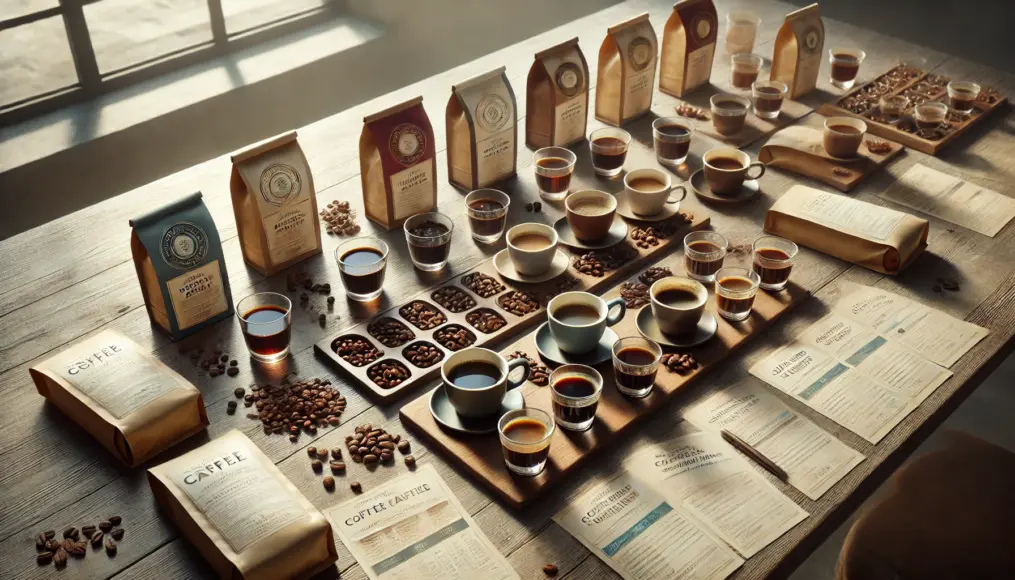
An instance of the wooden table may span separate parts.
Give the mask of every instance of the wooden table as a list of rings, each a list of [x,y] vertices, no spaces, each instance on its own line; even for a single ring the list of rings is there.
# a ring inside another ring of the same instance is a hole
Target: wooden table
[[[992,334],[950,369],[956,374],[875,446],[777,392],[786,403],[868,457],[817,502],[778,481],[774,482],[811,516],[746,563],[733,578],[788,576],[1010,352],[1015,321],[1015,227],[1009,226],[993,239],[931,217],[930,250],[902,275],[886,277],[809,250],[801,251],[793,279],[815,295],[785,321],[734,357],[728,367],[664,407],[634,434],[538,503],[518,513],[505,508],[399,424],[398,404],[376,407],[351,385],[342,387],[349,403],[342,427],[291,444],[286,437],[265,437],[258,422],[224,412],[234,388],[262,378],[244,362],[238,378],[200,376],[179,348],[219,343],[232,354],[245,353],[237,321],[224,321],[177,346],[150,327],[130,257],[128,217],[200,189],[221,232],[235,301],[261,290],[285,291],[284,273],[267,280],[243,266],[228,194],[229,160],[224,155],[1,242],[3,260],[0,275],[0,490],[0,577],[48,578],[54,571],[35,566],[32,538],[40,530],[81,524],[116,512],[123,515],[128,533],[116,559],[94,554],[62,570],[61,578],[205,578],[212,575],[199,556],[158,512],[141,469],[127,470],[36,393],[26,370],[39,359],[93,331],[111,327],[131,337],[199,386],[212,421],[207,438],[237,427],[248,434],[317,507],[324,509],[351,496],[343,478],[330,495],[305,461],[305,445],[334,446],[357,424],[371,422],[411,438],[418,461],[433,463],[492,541],[524,578],[539,578],[543,563],[556,562],[564,578],[608,578],[615,574],[549,518],[577,492],[614,467],[627,452],[674,429],[681,409],[714,389],[752,378],[746,368],[829,310],[848,281],[880,286],[989,328]],[[607,26],[647,10],[659,32],[670,12],[670,1],[631,0],[300,129],[300,139],[312,167],[322,206],[337,198],[362,207],[356,147],[363,116],[422,93],[441,147],[445,143],[443,113],[452,83],[504,64],[523,108],[525,78],[534,52],[577,34],[592,71]],[[916,162],[948,169],[1008,195],[1015,195],[1013,115],[1004,109],[935,158],[908,151],[858,187],[851,196],[884,206],[876,195]],[[1015,95],[1015,77],[826,18],[826,47],[841,43],[862,46],[869,55],[859,74],[869,80],[900,59],[926,58],[926,66],[957,78],[970,78]],[[455,237],[450,266],[435,278],[412,270],[399,230],[385,235],[394,249],[383,309],[434,283],[466,270],[499,249],[477,246],[465,234]],[[738,245],[758,237],[766,208],[800,178],[772,169],[761,181],[763,194],[744,207],[711,207],[712,225]],[[370,315],[339,300],[327,328],[298,317],[293,338],[292,370],[305,377],[329,377],[341,386],[344,382],[313,356],[312,343]],[[763,17],[756,52],[770,58],[775,33],[792,4],[770,0],[717,0],[722,38],[725,12],[748,5]],[[514,197],[510,222],[557,219],[560,210],[546,203],[542,214],[525,213],[522,202],[535,199],[530,150],[519,147],[519,177],[505,186]],[[627,167],[654,166],[648,117],[628,125],[636,139]],[[439,153],[439,209],[458,219],[463,215],[462,194],[445,183],[446,156]],[[331,254],[339,239],[325,236],[325,253],[302,264],[317,279],[339,282]],[[356,464],[349,472],[368,489],[406,468],[402,465],[369,473]],[[616,192],[620,184],[595,179],[582,145],[577,186],[598,186]],[[336,572],[344,578],[366,577],[341,543]],[[840,94],[828,85],[825,61],[818,90],[804,99],[813,107]],[[717,144],[699,133],[692,143],[691,166],[700,167],[702,153]],[[961,293],[932,293],[936,276],[960,280]],[[656,91],[653,113],[671,114],[674,100]],[[712,81],[725,86],[729,67],[718,55]],[[201,435],[171,451],[177,454],[205,440]],[[690,195],[685,208],[702,212],[702,206]],[[364,235],[377,232],[363,219]],[[800,122],[818,125],[813,113]],[[746,148],[755,157],[760,142]]]

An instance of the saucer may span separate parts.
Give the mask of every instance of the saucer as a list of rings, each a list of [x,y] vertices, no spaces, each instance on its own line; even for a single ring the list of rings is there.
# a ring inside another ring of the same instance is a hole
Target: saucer
[[[561,218],[554,223],[553,228],[557,233],[559,238],[559,242],[568,246],[580,249],[588,250],[603,249],[611,247],[620,243],[626,238],[628,231],[628,226],[626,222],[619,217],[615,216],[613,224],[604,239],[594,242],[582,242],[575,237],[566,217]]]
[[[558,248],[553,259],[549,270],[539,275],[525,275],[517,272],[510,257],[507,249],[502,250],[496,254],[493,260],[494,265],[499,274],[505,278],[519,282],[532,284],[544,282],[555,278],[564,273],[568,268],[570,260],[567,254],[562,250]]]
[[[628,201],[627,190],[619,191],[615,196],[617,201],[617,213],[625,218],[638,221],[649,222],[656,222],[668,219],[678,214],[679,210],[680,202],[664,204],[663,208],[659,213],[652,215],[645,215],[637,214],[632,211]]]
[[[693,174],[688,182],[696,195],[700,198],[706,201],[719,204],[733,204],[746,202],[756,196],[760,191],[758,180],[745,180],[739,192],[733,195],[720,195],[713,192],[710,188],[705,178],[703,169],[700,169]]]
[[[581,354],[573,354],[560,350],[550,331],[549,323],[545,322],[537,330],[535,334],[535,342],[537,350],[545,361],[555,366],[566,364],[581,364],[589,366],[594,366],[612,359],[612,346],[620,338],[611,328],[607,327],[595,350]]]
[[[716,334],[718,326],[716,318],[712,313],[705,311],[694,332],[682,335],[665,334],[660,329],[656,320],[652,314],[651,306],[645,306],[638,313],[636,323],[638,330],[643,337],[656,342],[662,345],[680,348],[685,348],[699,345],[709,340]]]
[[[458,414],[453,407],[448,399],[443,384],[432,391],[429,402],[430,411],[435,420],[444,428],[461,433],[474,434],[483,434],[492,433],[497,430],[497,422],[503,414],[511,410],[525,408],[524,398],[519,387],[508,391],[501,403],[500,409],[494,414],[486,417],[476,418],[465,417]]]

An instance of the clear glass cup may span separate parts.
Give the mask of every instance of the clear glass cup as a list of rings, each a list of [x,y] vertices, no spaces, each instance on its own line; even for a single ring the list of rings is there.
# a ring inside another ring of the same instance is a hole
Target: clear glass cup
[[[684,163],[689,153],[690,143],[697,126],[693,120],[681,117],[660,117],[652,122],[653,136],[653,143],[657,159],[662,165],[678,166]]]
[[[747,116],[752,106],[751,100],[743,96],[719,93],[710,97],[710,103],[713,127],[718,134],[726,136],[736,135],[744,128]]]
[[[727,239],[719,233],[710,231],[700,231],[687,234],[684,239],[684,247],[685,267],[687,276],[700,282],[710,282],[714,281],[716,273],[722,268],[729,244]]]
[[[553,418],[547,412],[533,408],[525,408],[508,411],[498,421],[497,427],[506,465],[511,472],[525,476],[535,476],[542,472],[545,467],[555,426]],[[542,431],[540,436],[540,426]]]
[[[758,55],[750,53],[741,53],[732,55],[731,60],[731,84],[734,88],[742,90],[750,90],[753,84],[757,80],[763,61],[763,59]]]
[[[775,236],[762,236],[755,241],[752,246],[752,270],[759,275],[761,288],[770,291],[782,291],[789,281],[794,259],[798,252],[798,245],[787,239]]]
[[[287,357],[290,347],[292,311],[292,303],[285,295],[271,292],[263,292],[254,294],[243,299],[238,303],[235,309],[251,358],[263,363],[274,363]]]
[[[627,396],[641,398],[648,396],[653,389],[662,354],[662,349],[658,343],[641,337],[624,337],[615,342],[612,348],[612,357],[618,391]]]
[[[383,283],[389,250],[388,246],[384,241],[374,237],[360,237],[343,243],[336,248],[335,255],[340,271],[340,275],[348,298],[358,301],[370,301],[380,296],[383,291]]]
[[[754,114],[760,118],[767,119],[773,119],[778,118],[784,101],[787,97],[788,87],[784,82],[771,81],[757,81],[752,84],[753,110]]]
[[[538,190],[541,197],[546,200],[555,201],[563,200],[567,196],[576,161],[576,155],[571,151],[562,147],[545,147],[536,151],[533,156],[534,171]]]
[[[879,101],[879,108],[881,115],[887,123],[894,125],[898,123],[903,117],[909,105],[909,99],[901,95],[887,95],[881,97]]]
[[[632,136],[625,130],[612,127],[607,127],[592,132],[589,137],[592,165],[597,175],[608,177],[615,177],[622,172]]]
[[[833,48],[829,50],[829,59],[831,66],[830,77],[829,81],[835,87],[846,90],[850,89],[855,83],[861,63],[865,58],[866,54],[863,50],[844,48]]]
[[[441,270],[447,264],[451,248],[451,241],[455,223],[447,216],[438,212],[427,212],[412,216],[405,221],[403,226],[411,260],[417,269],[429,272]]]
[[[717,272],[715,278],[715,290],[717,309],[718,313],[725,319],[733,321],[741,321],[746,319],[750,316],[760,283],[760,276],[752,270],[740,267],[724,267]]]
[[[949,99],[949,106],[952,111],[961,115],[968,115],[974,110],[976,101],[981,91],[981,85],[972,82],[960,81],[950,81],[947,86],[947,92]]]
[[[590,428],[595,420],[596,413],[604,382],[599,372],[589,366],[577,364],[565,364],[554,370],[549,377],[549,383],[555,422],[563,428],[572,431],[584,431]]]
[[[473,191],[468,194],[465,199],[468,219],[472,236],[476,241],[487,244],[493,243],[500,239],[505,230],[510,202],[510,197],[505,193],[499,190],[486,188]]]
[[[949,108],[945,103],[933,101],[935,102],[926,102],[916,106],[914,110],[914,119],[916,124],[919,129],[932,130],[941,126],[946,120]]]
[[[755,13],[746,11],[735,11],[727,14],[726,18],[727,22],[725,41],[726,52],[731,55],[735,54],[752,52],[756,41],[757,30],[762,19]]]

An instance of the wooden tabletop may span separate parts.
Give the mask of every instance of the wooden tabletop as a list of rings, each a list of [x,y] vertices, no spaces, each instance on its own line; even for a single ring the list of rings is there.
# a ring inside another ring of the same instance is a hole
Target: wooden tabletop
[[[238,356],[245,352],[237,321],[225,321],[175,345],[150,327],[130,255],[128,218],[201,189],[222,238],[235,302],[256,291],[285,291],[284,273],[267,280],[243,265],[228,192],[230,162],[225,155],[0,242],[0,482],[0,578],[48,578],[53,570],[35,565],[33,536],[44,529],[61,528],[121,513],[128,533],[116,558],[92,555],[62,570],[61,578],[208,578],[212,571],[156,508],[142,469],[124,469],[104,449],[37,394],[27,371],[32,363],[99,329],[113,328],[135,340],[194,383],[203,393],[211,423],[207,432],[169,451],[173,456],[236,427],[248,434],[317,507],[323,509],[351,497],[345,480],[358,479],[367,490],[406,469],[403,464],[370,472],[355,464],[334,493],[327,493],[305,459],[305,446],[333,447],[358,423],[380,424],[411,439],[418,462],[432,462],[492,541],[523,578],[540,578],[543,563],[556,563],[563,578],[612,578],[616,575],[550,519],[567,501],[639,446],[673,432],[682,409],[715,389],[753,379],[746,368],[829,310],[849,283],[877,285],[991,329],[989,336],[951,368],[955,374],[877,445],[872,445],[775,390],[784,402],[865,455],[867,459],[816,502],[773,478],[773,482],[811,516],[744,564],[733,578],[784,577],[805,559],[1008,354],[1015,325],[1015,227],[1010,225],[993,239],[932,217],[928,251],[902,275],[886,277],[804,248],[792,275],[814,297],[730,360],[728,365],[656,412],[653,418],[535,504],[517,513],[502,505],[398,423],[399,403],[377,407],[313,356],[312,343],[367,318],[370,313],[339,300],[326,328],[307,318],[296,317],[291,369],[303,377],[330,377],[349,400],[342,427],[291,443],[285,437],[264,435],[258,422],[224,412],[235,387],[266,379],[244,361],[238,378],[200,376],[180,349],[218,344]],[[421,94],[441,145],[445,144],[443,113],[453,83],[504,64],[522,108],[526,74],[536,51],[577,35],[592,71],[607,27],[646,10],[658,32],[671,11],[669,1],[630,0],[298,130],[318,187],[318,204],[345,199],[362,213],[357,144],[363,116]],[[918,161],[1015,197],[1015,121],[1007,107],[957,141],[937,159],[909,150],[858,186],[850,196],[879,205],[890,205],[875,196]],[[868,55],[860,70],[861,80],[876,76],[903,59],[957,78],[971,79],[1015,96],[1015,76],[826,18],[826,49],[839,44],[862,47]],[[382,234],[394,248],[381,310],[490,258],[502,245],[484,248],[463,234],[455,237],[449,267],[433,277],[412,269],[400,231]],[[709,212],[713,226],[736,244],[748,243],[760,234],[764,212],[795,183],[823,186],[775,169],[761,179],[762,194],[747,205],[704,208],[690,195],[684,209]],[[748,6],[762,16],[756,52],[770,59],[775,32],[795,5],[769,0],[716,0],[722,40],[728,10]],[[562,213],[545,202],[542,214],[526,213],[523,202],[537,199],[529,149],[519,147],[519,176],[504,187],[513,196],[510,223],[534,220],[550,223]],[[651,150],[650,117],[626,126],[636,139],[626,167],[656,166]],[[325,235],[323,254],[301,264],[317,279],[341,287],[332,253],[339,240]],[[440,211],[460,220],[464,209],[462,194],[446,183],[446,155],[438,153]],[[580,158],[576,187],[598,187],[615,193],[621,185],[593,177],[584,144],[575,149]],[[801,100],[813,108],[840,95],[827,82],[828,63],[824,61],[817,90]],[[339,543],[339,561],[331,576],[366,577],[347,550]],[[701,154],[718,144],[700,132],[692,142],[690,166],[701,167]],[[711,81],[723,87],[730,72],[720,42]],[[961,282],[960,293],[935,293],[930,289],[941,275]],[[652,113],[671,115],[675,100],[656,91]],[[381,233],[361,218],[364,234]],[[820,125],[813,112],[800,123]],[[756,157],[760,141],[745,148]],[[589,130],[599,126],[590,113]]]

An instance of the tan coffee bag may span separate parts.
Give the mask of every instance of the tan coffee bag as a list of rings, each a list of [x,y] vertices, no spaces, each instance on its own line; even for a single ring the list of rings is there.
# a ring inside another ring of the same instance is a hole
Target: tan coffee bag
[[[788,98],[795,99],[815,89],[823,54],[824,29],[817,2],[788,14],[776,37],[770,79],[785,83],[789,87]]]
[[[929,225],[928,221],[914,216],[840,195],[796,184],[770,208],[766,216],[764,230],[813,249],[882,273],[895,274],[905,268],[926,248]]]
[[[360,139],[360,166],[365,212],[369,219],[389,230],[400,226],[407,218],[419,213],[433,211],[436,207],[436,171],[434,135],[430,121],[422,105],[422,96],[416,98],[364,118],[364,126]]]
[[[188,453],[148,470],[148,480],[160,508],[204,557],[221,578],[235,580],[270,580],[294,578],[308,578],[333,564],[337,558],[331,526],[324,517],[259,449],[250,439],[239,431],[234,430]]]
[[[451,183],[468,190],[483,188],[514,175],[516,171],[517,147],[517,108],[514,94],[502,67],[452,86],[452,94],[446,109],[446,125],[449,179]]]
[[[578,45],[578,39],[574,38],[536,54],[534,63],[530,69],[527,79],[526,98],[526,145],[533,149],[551,146],[566,146],[584,140],[586,136],[587,114],[589,98],[588,75],[588,65]]]
[[[143,350],[140,346],[113,330],[105,330],[80,341],[28,369],[39,393],[96,439],[122,462],[131,467],[137,466],[179,442],[203,430],[209,424],[201,394],[191,383]]]
[[[297,142],[297,132],[291,131],[233,153],[231,159],[233,164],[230,185],[238,234],[245,261],[262,274],[271,275],[299,261],[321,252],[320,228],[313,180],[306,158]]]
[[[609,28],[599,52],[596,93],[596,119],[616,126],[650,111],[655,83],[655,73],[658,48],[656,34],[649,20],[650,16],[646,13]]]
[[[711,0],[681,0],[675,4],[663,31],[662,50],[660,57],[659,87],[662,92],[679,97],[709,83],[717,39],[718,20],[716,10]]]

